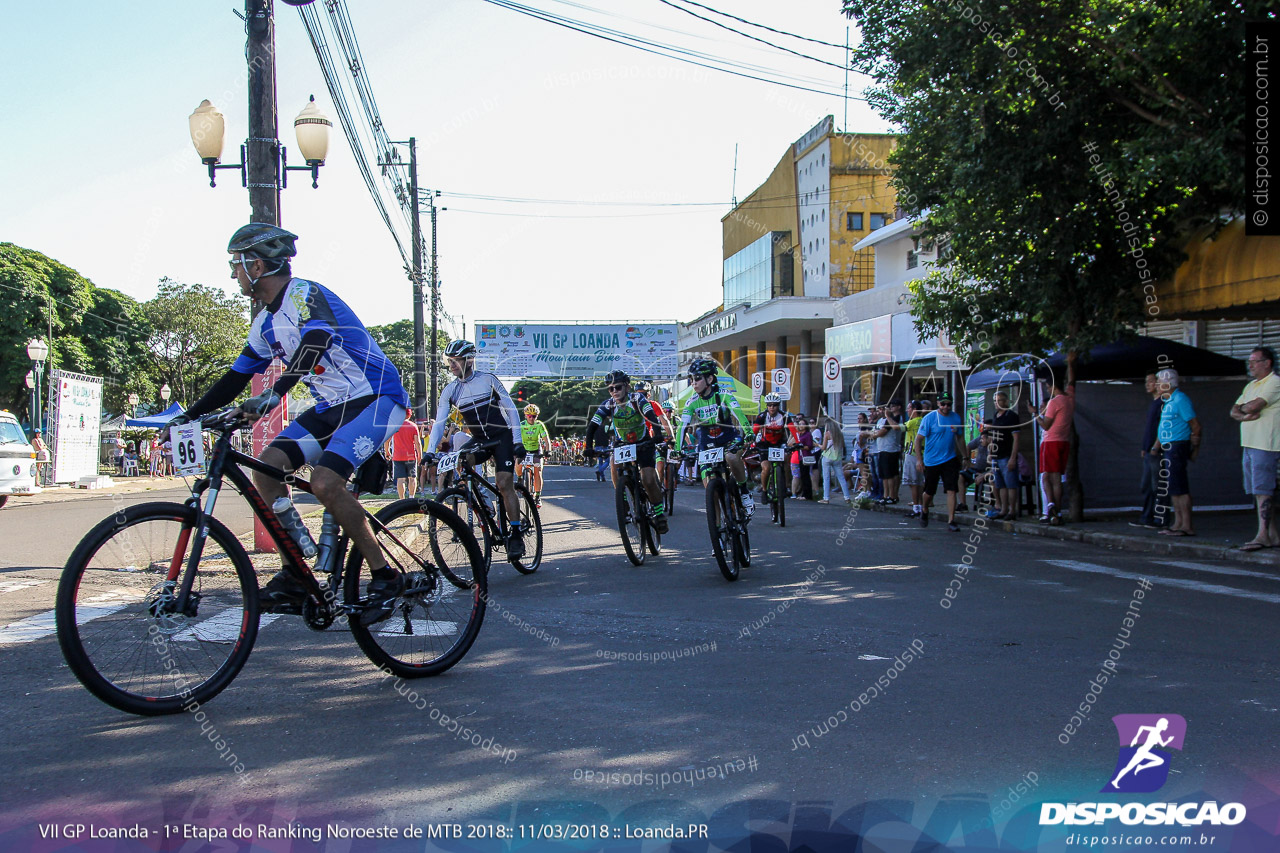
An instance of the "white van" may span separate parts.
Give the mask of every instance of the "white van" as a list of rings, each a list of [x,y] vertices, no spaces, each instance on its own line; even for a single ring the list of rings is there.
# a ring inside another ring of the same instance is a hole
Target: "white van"
[[[36,452],[29,442],[18,420],[10,412],[0,410],[0,507],[4,506],[10,495],[32,494],[36,493]]]

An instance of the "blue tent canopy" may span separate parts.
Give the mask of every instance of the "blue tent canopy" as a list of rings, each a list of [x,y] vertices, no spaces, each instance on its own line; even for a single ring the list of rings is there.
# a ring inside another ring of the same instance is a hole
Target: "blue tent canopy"
[[[125,426],[131,428],[150,428],[159,429],[163,427],[172,419],[183,411],[183,406],[175,402],[162,412],[146,417],[125,420]]]
[[[1177,369],[1181,376],[1219,377],[1244,377],[1246,369],[1243,361],[1173,341],[1143,336],[1135,340],[1119,341],[1095,347],[1082,357],[1077,365],[1077,380],[1141,380],[1145,374],[1166,367]],[[1046,379],[1052,374],[1064,380],[1066,376],[1066,355],[1059,352],[1036,362],[1034,368],[1026,364],[1026,358],[1011,359],[992,369],[973,372],[965,381],[966,390],[974,391],[1031,381],[1032,377]]]

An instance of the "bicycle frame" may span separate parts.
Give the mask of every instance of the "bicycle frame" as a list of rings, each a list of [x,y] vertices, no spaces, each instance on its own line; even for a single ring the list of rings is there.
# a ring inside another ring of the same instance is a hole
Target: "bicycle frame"
[[[463,481],[461,485],[469,496],[469,501],[480,516],[491,537],[505,541],[509,522],[505,505],[501,492],[475,469],[473,463],[465,457],[471,454],[465,449],[460,452],[454,478]],[[491,499],[496,500],[502,508],[501,515],[496,518],[489,505]],[[488,449],[482,447],[475,450]]]

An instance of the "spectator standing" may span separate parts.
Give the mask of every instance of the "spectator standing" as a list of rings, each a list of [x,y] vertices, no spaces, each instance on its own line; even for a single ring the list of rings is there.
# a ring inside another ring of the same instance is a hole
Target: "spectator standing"
[[[852,472],[855,480],[854,487],[854,498],[859,499],[869,496],[870,492],[869,463],[870,423],[866,412],[860,412],[857,417],[856,425],[858,430],[853,441]]]
[[[1195,536],[1191,515],[1192,506],[1187,473],[1188,462],[1193,461],[1198,453],[1201,440],[1201,428],[1189,398],[1179,389],[1180,377],[1175,369],[1163,369],[1156,375],[1163,402],[1158,431],[1159,447],[1163,455],[1161,462],[1161,479],[1167,481],[1168,492],[1171,497],[1175,515],[1174,524],[1161,531],[1161,535],[1178,536]]]
[[[937,397],[937,408],[922,419],[917,432],[914,449],[916,466],[924,476],[924,493],[920,522],[922,527],[928,527],[930,506],[940,478],[947,496],[948,529],[957,533],[960,527],[955,523],[958,483],[961,470],[968,467],[962,436],[964,428],[963,418],[952,411],[952,399],[949,393],[944,392]]]
[[[384,452],[389,449],[396,486],[397,494],[400,499],[416,495],[418,482],[418,465],[422,456],[421,436],[418,428],[412,419],[414,411],[410,408],[406,412],[404,421],[399,428],[386,443]]]
[[[922,471],[916,467],[914,458],[907,458],[902,473],[902,483],[910,488],[912,504],[912,511],[907,518],[919,517],[922,511],[923,477]],[[918,401],[911,401],[908,408],[907,417],[903,430],[904,446],[909,452],[913,453],[920,424],[924,416],[923,405]]]
[[[1054,378],[1049,381],[1050,397],[1041,414],[1034,405],[1030,407],[1033,414],[1037,414],[1037,422],[1044,431],[1041,444],[1039,464],[1042,486],[1046,499],[1045,511],[1039,522],[1054,525],[1062,524],[1059,512],[1063,488],[1062,479],[1066,472],[1069,454],[1070,438],[1074,414],[1074,388],[1066,392],[1058,379]]]
[[[49,485],[48,473],[51,457],[47,444],[43,440],[41,429],[37,428],[33,432],[30,444],[36,455],[37,478],[36,485]]]
[[[877,458],[878,471],[882,485],[882,497],[880,503],[887,505],[899,503],[899,476],[903,446],[902,407],[900,401],[895,400],[886,405],[884,416],[877,421],[877,428],[873,435],[879,440],[879,452]]]
[[[795,419],[795,431],[796,448],[791,455],[792,497],[803,497],[808,500],[814,499],[809,465],[803,463],[801,458],[812,458],[815,452],[815,442],[807,417],[798,414]]]
[[[997,504],[996,509],[987,511],[987,518],[1013,520],[1019,515],[1019,477],[1017,465],[1020,426],[1016,413],[1011,409],[1009,393],[998,390],[994,397],[996,413],[992,418],[987,419],[988,431],[991,437],[990,452],[990,473]]]
[[[149,453],[148,466],[149,476],[152,478],[158,477],[162,462],[162,452],[160,443],[154,434],[149,441]]]
[[[823,430],[821,462],[823,499],[819,502],[826,504],[830,501],[831,478],[836,478],[847,505],[853,503],[843,474],[844,438],[841,430],[832,418],[826,417]]]
[[[1245,492],[1254,496],[1258,520],[1258,531],[1254,538],[1240,547],[1241,551],[1251,551],[1280,546],[1280,539],[1273,503],[1277,479],[1277,466],[1280,462],[1280,377],[1275,374],[1275,353],[1268,347],[1256,347],[1248,359],[1248,371],[1252,378],[1231,409],[1230,416],[1241,424],[1242,465]]]
[[[1160,475],[1162,454],[1158,440],[1158,431],[1164,402],[1156,372],[1149,372],[1145,378],[1145,390],[1150,398],[1141,440],[1142,477],[1140,484],[1142,511],[1137,522],[1130,522],[1131,526],[1160,529],[1170,526],[1171,508],[1168,499],[1168,488],[1164,486]]]

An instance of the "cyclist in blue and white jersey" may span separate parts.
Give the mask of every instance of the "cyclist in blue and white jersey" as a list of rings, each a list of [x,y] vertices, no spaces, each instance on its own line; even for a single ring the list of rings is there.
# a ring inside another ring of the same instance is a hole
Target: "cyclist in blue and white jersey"
[[[689,428],[693,427],[697,440],[696,448],[699,452],[710,447],[724,447],[727,466],[739,489],[744,510],[750,519],[755,509],[748,484],[745,465],[738,452],[743,447],[744,433],[739,404],[733,395],[720,393],[717,380],[717,363],[710,359],[696,359],[689,365],[688,376],[693,385],[694,393],[685,404],[681,419],[681,425],[676,441],[677,446],[683,446],[682,441]]]
[[[509,559],[517,559],[525,555],[520,509],[514,482],[515,447],[522,443],[519,414],[507,391],[494,373],[475,370],[474,363],[477,350],[472,341],[456,340],[449,343],[443,355],[454,378],[443,390],[439,402],[435,425],[428,440],[424,459],[430,465],[452,409],[457,409],[474,443],[498,442],[491,452],[496,468],[495,485],[502,496],[510,526],[506,552]]]
[[[309,280],[293,277],[290,259],[296,255],[296,235],[270,224],[253,223],[237,230],[228,244],[232,277],[238,281],[242,294],[262,303],[263,308],[254,318],[245,348],[224,376],[199,400],[165,427],[189,422],[232,402],[258,373],[264,372],[277,357],[285,364],[284,372],[269,390],[246,399],[238,408],[252,421],[270,413],[300,380],[311,392],[317,404],[293,420],[262,453],[261,462],[290,472],[308,463],[312,465],[311,491],[349,534],[373,572],[361,618],[366,625],[389,617],[402,585],[400,574],[391,569],[359,503],[345,486],[353,470],[378,451],[404,421],[409,400],[396,368],[385,356],[352,310],[328,288]],[[306,591],[283,569],[260,590],[261,607],[269,613],[300,613]],[[255,485],[268,505],[287,494],[287,484],[255,471]]]

